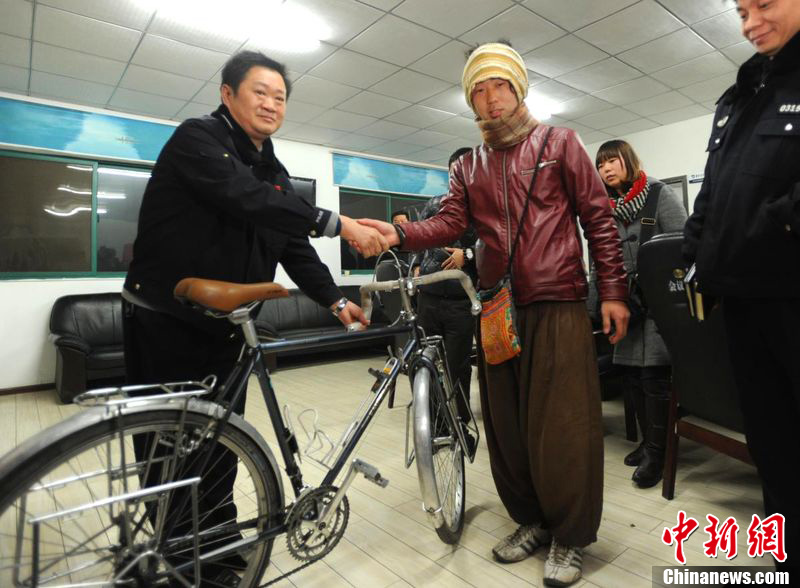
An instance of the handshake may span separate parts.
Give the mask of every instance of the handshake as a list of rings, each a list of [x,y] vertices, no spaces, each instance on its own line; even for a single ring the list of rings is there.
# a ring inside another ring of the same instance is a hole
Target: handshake
[[[365,257],[375,256],[391,247],[400,244],[398,235],[393,225],[387,222],[368,218],[356,219],[340,215],[341,227],[340,236]]]

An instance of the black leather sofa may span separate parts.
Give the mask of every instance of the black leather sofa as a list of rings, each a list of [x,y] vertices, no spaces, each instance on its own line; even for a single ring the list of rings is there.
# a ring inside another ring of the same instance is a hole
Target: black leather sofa
[[[342,324],[328,309],[321,307],[298,289],[291,289],[289,298],[281,298],[265,301],[256,316],[256,328],[261,341],[292,340],[344,332]],[[277,366],[277,358],[335,350],[317,345],[308,347],[266,354],[268,368],[273,371]],[[388,344],[395,345],[393,336],[385,339],[360,341],[345,344],[337,343],[335,349],[350,349],[367,346],[384,350]],[[371,327],[388,326],[389,321],[384,313],[380,302],[374,302]],[[360,304],[359,286],[339,286],[344,295],[351,300]]]
[[[121,295],[117,292],[105,293],[69,295],[58,298],[51,309],[50,328],[56,347],[56,364],[55,381],[57,394],[62,402],[68,403],[77,395],[85,391],[89,382],[100,382],[104,385],[122,384],[125,368],[123,347]]]

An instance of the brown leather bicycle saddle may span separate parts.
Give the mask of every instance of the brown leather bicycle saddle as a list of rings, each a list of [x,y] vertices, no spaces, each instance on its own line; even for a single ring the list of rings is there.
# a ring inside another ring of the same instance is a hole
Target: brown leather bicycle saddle
[[[174,294],[176,298],[213,310],[228,313],[248,303],[290,296],[288,292],[281,284],[269,282],[246,284],[241,284],[215,280],[190,277],[182,279],[175,287]]]

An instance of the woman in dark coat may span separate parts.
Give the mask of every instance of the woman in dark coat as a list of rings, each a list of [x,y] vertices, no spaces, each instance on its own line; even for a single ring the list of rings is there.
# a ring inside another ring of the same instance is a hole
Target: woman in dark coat
[[[625,392],[633,396],[637,419],[642,432],[643,441],[638,448],[626,456],[624,461],[626,465],[637,466],[632,478],[639,487],[650,487],[661,481],[663,469],[671,371],[669,354],[653,320],[647,316],[635,323],[632,317],[627,336],[614,346],[613,363],[622,367]],[[625,268],[629,275],[636,272],[638,249],[642,242],[643,227],[653,227],[646,230],[650,237],[662,233],[682,230],[687,216],[686,209],[678,196],[667,186],[655,178],[648,177],[642,169],[640,161],[632,147],[624,140],[612,140],[601,145],[596,157],[597,168],[606,187],[622,244]]]

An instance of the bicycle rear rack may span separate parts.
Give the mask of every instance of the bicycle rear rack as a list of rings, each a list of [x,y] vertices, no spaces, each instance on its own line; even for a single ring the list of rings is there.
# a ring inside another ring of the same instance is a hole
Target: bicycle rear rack
[[[185,381],[160,384],[134,385],[94,389],[80,394],[73,399],[74,404],[84,407],[104,406],[109,407],[122,407],[133,404],[137,405],[156,402],[160,403],[166,400],[181,399],[187,399],[203,396],[211,393],[216,385],[217,379],[215,375],[210,375],[201,381]],[[149,391],[158,391],[155,393],[145,393]]]
[[[121,495],[109,497],[73,507],[41,515],[25,521],[25,500],[21,505],[18,517],[20,526],[24,521],[32,526],[31,581],[31,586],[38,586],[41,579],[40,573],[47,570],[52,565],[39,569],[41,557],[41,526],[50,526],[57,522],[60,526],[65,521],[78,519],[86,511],[108,508],[108,516],[112,522],[120,521],[126,544],[130,546],[134,545],[132,533],[132,516],[141,504],[156,500],[161,500],[163,496],[180,488],[190,487],[191,493],[192,516],[193,530],[194,578],[200,579],[198,488],[201,477],[195,477],[148,488],[131,491]],[[124,583],[125,575],[147,558],[157,558],[167,571],[170,576],[188,588],[192,588],[192,584],[179,572],[152,546],[143,545],[141,551],[129,553],[130,559],[116,574],[110,584]],[[24,537],[24,533],[18,535],[15,550],[14,585],[23,585],[19,575],[25,558],[22,545]],[[120,554],[109,554],[111,564]],[[59,578],[59,573],[54,571],[55,575],[49,579]],[[60,575],[67,575],[72,572],[61,572]],[[115,512],[117,504],[120,508]]]

